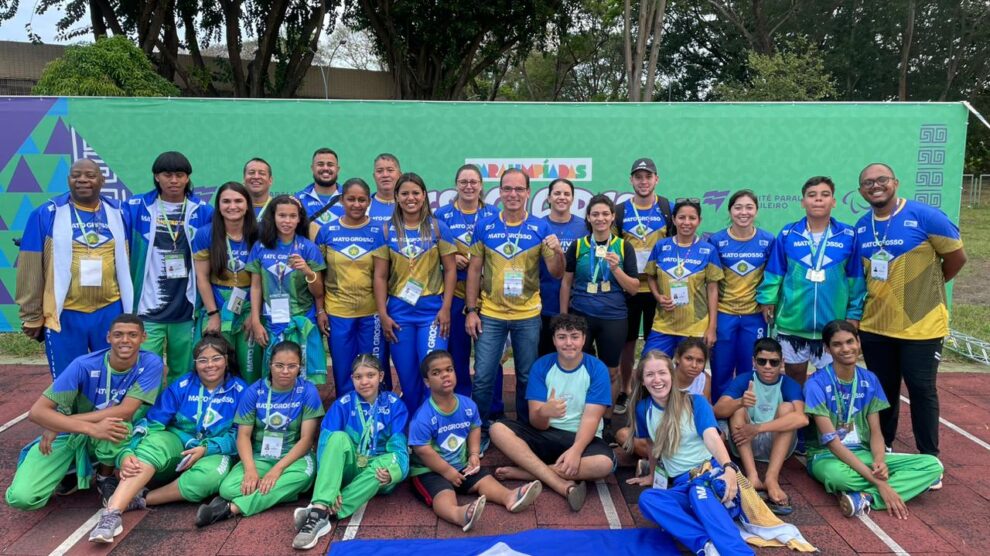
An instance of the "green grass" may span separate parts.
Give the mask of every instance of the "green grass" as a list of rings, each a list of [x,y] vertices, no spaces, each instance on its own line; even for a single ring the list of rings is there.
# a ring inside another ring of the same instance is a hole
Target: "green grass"
[[[36,357],[44,357],[44,344],[31,339],[21,333],[0,333],[0,356],[29,358]]]
[[[990,340],[990,298],[987,294],[985,288],[990,285],[987,274],[990,269],[990,204],[980,207],[968,208],[964,206],[961,211],[960,228],[968,260],[967,264],[954,281],[960,287],[965,285],[970,292],[976,290],[976,298],[964,299],[960,296],[954,296],[952,306],[950,325],[952,329],[984,340]]]

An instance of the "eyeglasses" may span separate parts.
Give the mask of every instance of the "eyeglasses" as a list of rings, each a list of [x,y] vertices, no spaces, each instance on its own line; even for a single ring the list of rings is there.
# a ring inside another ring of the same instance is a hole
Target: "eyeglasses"
[[[270,366],[277,371],[281,371],[288,370],[292,372],[298,371],[300,368],[300,364],[292,364],[274,363]]]
[[[222,363],[225,359],[225,355],[217,355],[208,358],[206,357],[201,357],[194,360],[197,365],[205,366],[211,363],[216,364]]]
[[[869,188],[875,185],[885,186],[893,180],[896,179],[892,176],[881,176],[874,179],[867,179],[860,182],[860,188]]]
[[[522,194],[529,190],[525,187],[507,187],[503,186],[499,189],[506,193],[515,193]]]
[[[759,366],[765,366],[769,365],[773,367],[776,367],[780,365],[781,361],[780,359],[770,359],[768,358],[756,357],[756,361]]]
[[[456,184],[460,186],[477,186],[481,184],[482,182],[478,180],[458,180],[457,179]]]
[[[700,198],[692,197],[683,197],[675,199],[675,204],[680,203],[689,203],[700,204],[701,200]]]

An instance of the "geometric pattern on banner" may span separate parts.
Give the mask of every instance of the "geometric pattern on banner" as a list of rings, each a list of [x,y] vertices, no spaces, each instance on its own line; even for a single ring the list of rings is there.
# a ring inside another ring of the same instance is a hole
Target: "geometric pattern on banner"
[[[60,156],[56,167],[45,189],[50,194],[57,195],[68,191],[68,180],[70,165],[68,156]]]
[[[85,159],[95,162],[99,167],[105,179],[102,193],[118,200],[125,200],[131,196],[131,192],[114,171],[110,168],[99,154],[86,142],[84,138],[75,131],[75,129],[70,127],[69,130],[71,137],[71,152],[73,164],[76,160]]]
[[[21,155],[28,154],[38,154],[39,152],[38,148],[31,137],[28,137],[19,149],[18,148],[17,154]]]
[[[67,155],[72,153],[72,141],[70,133],[67,128],[62,119],[58,118],[45,147],[45,154],[52,154]]]
[[[24,156],[21,156],[7,190],[8,193],[14,192],[23,193],[32,193],[41,192],[40,186]]]
[[[10,304],[15,303],[10,293],[4,284],[0,281],[0,304]]]

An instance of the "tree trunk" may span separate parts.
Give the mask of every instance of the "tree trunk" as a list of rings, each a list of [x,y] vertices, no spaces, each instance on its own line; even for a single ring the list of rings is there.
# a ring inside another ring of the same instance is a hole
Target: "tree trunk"
[[[210,72],[205,63],[200,48],[194,19],[195,13],[191,10],[182,13],[182,17],[185,35],[186,45],[198,75],[193,76],[193,93],[200,96],[204,91],[210,96],[216,97],[218,94],[214,86]]]
[[[225,32],[228,56],[233,78],[233,92],[235,97],[243,98],[248,96],[247,80],[244,69],[244,65],[240,53],[241,46],[240,35],[240,20],[242,0],[220,0],[224,14],[225,24]]]
[[[639,100],[639,93],[638,80],[635,79],[634,72],[632,52],[631,25],[631,0],[624,0],[624,48],[626,71],[628,98],[630,101],[635,102]]]
[[[254,58],[249,65],[249,93],[252,98],[261,98],[265,96],[265,87],[268,77],[268,69],[278,41],[281,27],[287,7],[287,0],[275,0],[270,6],[262,28],[259,33],[258,45]]]
[[[653,37],[648,64],[646,70],[646,92],[645,97],[647,101],[653,101],[659,48],[663,34],[663,29],[667,0],[660,0],[653,23],[652,33]]]
[[[107,36],[107,28],[101,11],[97,1],[95,0],[90,0],[89,11],[92,31],[95,40]]]
[[[303,27],[299,39],[294,49],[290,54],[283,83],[277,95],[283,98],[290,98],[294,96],[312,63],[323,28],[323,21],[326,15],[327,5],[325,1],[320,1],[312,10]]]
[[[907,102],[908,98],[907,84],[908,86],[908,68],[910,60],[910,52],[912,45],[915,20],[916,4],[916,0],[908,0],[907,11],[907,17],[904,31],[902,37],[901,55],[899,77],[898,100]]]

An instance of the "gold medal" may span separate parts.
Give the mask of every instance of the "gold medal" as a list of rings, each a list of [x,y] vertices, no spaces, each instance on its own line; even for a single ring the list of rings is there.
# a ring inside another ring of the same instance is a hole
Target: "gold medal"
[[[681,265],[679,265],[674,268],[673,274],[675,277],[680,278],[684,275],[685,271],[684,267]]]
[[[369,460],[368,456],[363,454],[361,454],[357,456],[357,466],[360,468],[364,468],[368,466]]]

